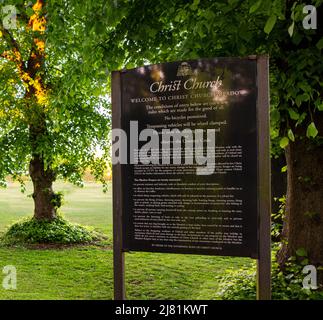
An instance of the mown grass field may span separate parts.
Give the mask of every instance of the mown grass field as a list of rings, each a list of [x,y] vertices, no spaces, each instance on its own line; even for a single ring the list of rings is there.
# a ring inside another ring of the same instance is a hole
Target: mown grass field
[[[6,290],[0,285],[0,299],[113,299],[113,276],[111,243],[112,245],[112,210],[111,189],[107,194],[103,193],[100,185],[93,183],[87,183],[83,189],[64,183],[57,183],[56,189],[65,192],[65,204],[63,208],[64,216],[73,222],[91,226],[107,235],[109,239],[101,246],[91,246],[60,249],[28,249],[20,247],[10,248],[0,247],[0,270],[6,265],[14,265],[17,269],[17,290],[11,291]],[[148,253],[127,253],[126,258],[126,283],[128,299],[218,299],[218,287],[222,277],[230,270],[243,266],[256,267],[250,259],[240,258]],[[26,194],[20,193],[18,184],[10,184],[7,189],[0,189],[0,233],[3,233],[8,225],[32,213],[32,200],[25,196],[32,191],[29,183]],[[0,272],[0,284],[3,276]]]

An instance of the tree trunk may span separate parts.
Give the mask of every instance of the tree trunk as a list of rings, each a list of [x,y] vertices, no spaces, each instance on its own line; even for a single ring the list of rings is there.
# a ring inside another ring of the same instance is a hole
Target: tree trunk
[[[32,151],[32,158],[29,165],[29,173],[33,183],[34,190],[32,196],[34,200],[34,218],[40,220],[54,220],[57,216],[56,211],[55,194],[53,190],[53,183],[56,178],[55,174],[50,168],[46,168],[43,159],[38,153],[38,144],[41,139],[46,136],[47,132],[45,119],[45,115],[40,112],[37,122],[37,126],[31,125],[29,129],[30,139]]]
[[[29,170],[30,174],[33,184],[34,190],[33,194],[34,204],[34,218],[39,219],[53,220],[57,216],[56,211],[54,199],[55,199],[55,195],[53,191],[53,183],[55,179],[55,176],[51,170],[45,170],[43,160],[39,156],[35,156],[30,162]]]
[[[283,245],[281,249],[278,253],[278,261],[282,267],[289,257],[295,255],[297,249],[304,248],[308,254],[309,262],[317,267],[323,265],[323,146],[305,137],[304,129],[299,129],[298,134],[302,135],[295,142],[291,142],[286,149],[287,175],[287,188],[286,211],[283,232]],[[314,119],[320,135],[323,131],[323,116],[319,115]],[[322,274],[319,275],[319,283],[323,283]]]

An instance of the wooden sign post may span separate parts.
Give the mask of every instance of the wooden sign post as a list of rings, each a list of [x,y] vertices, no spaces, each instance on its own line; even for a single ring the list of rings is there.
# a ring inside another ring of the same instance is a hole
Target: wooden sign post
[[[267,300],[271,299],[271,185],[270,181],[271,177],[270,154],[269,101],[269,69],[268,56],[259,56],[257,59],[257,84],[258,88],[257,109],[258,141],[258,184],[259,228],[259,256],[257,262],[257,299],[262,300]]]
[[[114,298],[118,300],[125,300],[125,251],[138,251],[249,257],[257,260],[257,299],[267,300],[271,298],[271,274],[270,215],[271,211],[270,172],[268,56],[251,56],[246,58],[218,58],[176,62],[152,65],[129,70],[117,71],[112,73],[112,126],[114,130],[113,145],[114,162],[113,169]]]
[[[123,205],[122,175],[121,164],[114,164],[113,167],[113,255],[114,277],[114,296],[115,300],[125,300],[125,256],[123,250],[123,229],[122,225]],[[112,77],[112,129],[122,128],[121,117],[121,89],[120,85],[121,81],[119,72],[113,72]]]

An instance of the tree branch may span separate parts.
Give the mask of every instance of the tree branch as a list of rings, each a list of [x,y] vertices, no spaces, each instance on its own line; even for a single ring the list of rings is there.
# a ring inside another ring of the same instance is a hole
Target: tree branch
[[[18,43],[14,38],[12,34],[0,24],[0,30],[10,50],[12,50],[13,55],[11,57],[6,51],[0,54],[0,56],[7,59],[7,60],[15,62],[17,65],[18,69],[23,70],[24,70],[24,62],[22,58],[20,47]]]
[[[17,42],[12,35],[8,30],[4,28],[2,24],[0,24],[0,31],[2,32],[3,36],[3,37],[6,41],[10,48],[11,49],[13,50],[14,48],[17,52],[21,53],[20,50],[20,48]]]

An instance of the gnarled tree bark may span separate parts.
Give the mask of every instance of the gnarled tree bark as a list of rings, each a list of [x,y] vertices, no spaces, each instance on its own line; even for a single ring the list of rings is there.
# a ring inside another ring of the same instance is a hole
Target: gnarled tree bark
[[[287,175],[287,188],[286,213],[282,237],[284,242],[281,249],[278,253],[278,261],[282,267],[290,256],[295,256],[296,251],[301,248],[305,249],[308,255],[309,263],[317,266],[323,266],[323,146],[306,138],[306,130],[299,127],[297,132],[301,137],[290,143],[286,149]],[[315,116],[315,122],[318,129],[319,133],[323,133],[323,115],[319,114]],[[322,271],[319,272],[319,283],[323,284]]]
[[[38,156],[34,156],[30,163],[29,167],[29,171],[33,184],[34,189],[33,193],[34,205],[34,218],[41,220],[41,219],[52,220],[57,217],[54,199],[55,194],[53,190],[53,183],[55,180],[55,176],[54,172],[49,169],[46,170],[44,166],[44,161]]]

